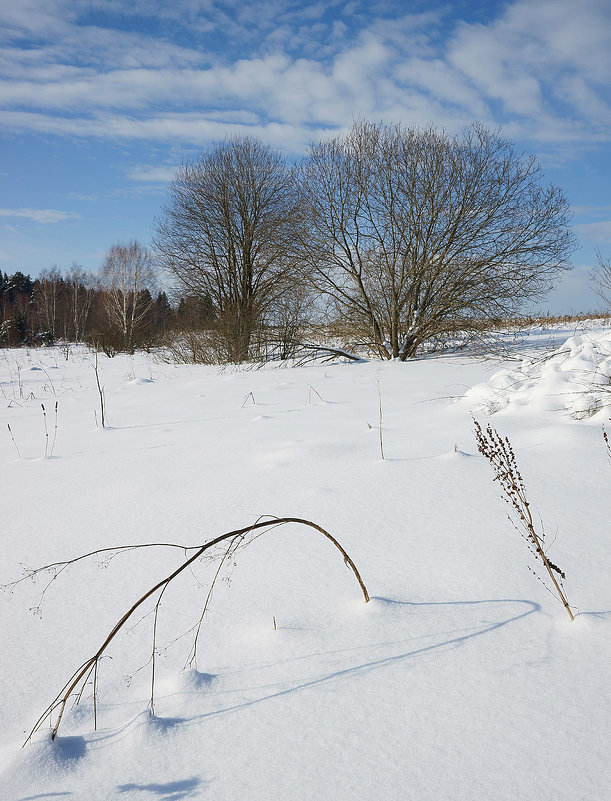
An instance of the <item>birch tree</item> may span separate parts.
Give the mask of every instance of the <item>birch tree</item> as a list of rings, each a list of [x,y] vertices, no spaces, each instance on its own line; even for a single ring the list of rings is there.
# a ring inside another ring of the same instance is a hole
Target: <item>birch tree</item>
[[[82,341],[86,332],[89,315],[96,295],[97,281],[95,275],[85,271],[80,264],[74,261],[66,275],[65,282],[67,287],[69,300],[69,318],[65,327],[74,341]],[[68,338],[68,333],[64,335]]]
[[[132,353],[137,343],[137,335],[145,323],[153,303],[152,297],[155,281],[155,272],[151,252],[135,240],[127,244],[116,244],[111,247],[102,266],[100,278],[104,294],[104,305],[109,327],[119,339],[123,350]]]

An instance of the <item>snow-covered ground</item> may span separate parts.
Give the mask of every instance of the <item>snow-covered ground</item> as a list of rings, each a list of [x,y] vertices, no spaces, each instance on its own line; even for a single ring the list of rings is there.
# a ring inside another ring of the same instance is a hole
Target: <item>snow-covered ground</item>
[[[530,416],[537,411],[563,412],[577,419],[586,419],[596,415],[600,410],[603,421],[611,408],[611,334],[608,329],[599,330],[593,329],[575,333],[559,346],[547,349],[545,353],[535,352],[525,355],[520,364],[500,370],[487,381],[469,390],[466,394],[466,399],[471,407],[490,415],[510,406],[515,412],[522,406]]]
[[[193,551],[164,547],[100,555],[67,568],[44,590],[53,573],[22,581],[1,593],[0,706],[0,799],[148,800],[291,801],[602,801],[610,795],[611,584],[609,577],[611,467],[600,427],[610,419],[611,330],[600,326],[588,331],[551,328],[515,342],[518,361],[442,355],[407,363],[333,363],[289,369],[236,369],[166,364],[149,355],[98,357],[109,426],[102,430],[93,354],[81,348],[0,351],[0,492],[2,511],[0,583],[9,584],[29,569],[105,547],[154,542],[194,546],[267,515],[310,519],[336,537],[359,568],[372,600],[366,605],[357,582],[334,546],[315,530],[293,524],[267,531],[223,563],[201,630],[196,663],[185,671],[197,624],[219,561],[199,560],[169,585],[157,610],[154,717],[149,710],[155,596],[130,619],[98,664],[95,728],[91,684],[86,685],[79,706],[68,706],[54,742],[47,723],[21,748],[34,723],[77,667],[94,654],[114,625],[143,593],[177,568]],[[471,415],[509,436],[551,558],[568,575],[563,586],[576,615],[572,624],[561,604],[528,568],[538,569],[511,523],[487,461],[477,453]],[[382,400],[384,461],[380,456],[379,396]]]

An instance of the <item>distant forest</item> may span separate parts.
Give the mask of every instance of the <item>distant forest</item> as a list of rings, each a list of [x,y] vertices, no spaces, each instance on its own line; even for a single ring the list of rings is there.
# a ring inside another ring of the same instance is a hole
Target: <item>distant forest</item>
[[[99,277],[87,272],[78,265],[74,266],[65,275],[55,268],[43,271],[37,279],[18,271],[11,275],[0,272],[0,347],[51,345],[57,342],[85,342],[111,354],[124,350],[145,349],[160,344],[168,333],[191,323],[205,323],[206,309],[197,301],[181,297],[173,307],[165,291],[154,293],[145,288],[121,296],[122,306],[118,309],[113,288],[105,285]],[[131,333],[127,348],[121,319],[128,319],[134,311],[137,316],[137,324]]]

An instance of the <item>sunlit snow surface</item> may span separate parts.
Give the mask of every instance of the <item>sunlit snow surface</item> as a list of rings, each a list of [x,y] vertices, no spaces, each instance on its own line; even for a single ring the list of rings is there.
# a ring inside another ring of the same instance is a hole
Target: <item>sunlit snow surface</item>
[[[595,416],[598,412],[602,412],[601,419],[606,419],[611,408],[611,331],[586,331],[573,335],[559,347],[544,354],[538,353],[523,359],[519,366],[502,369],[485,382],[474,387],[466,393],[467,402],[491,415],[510,406],[513,412],[523,406],[529,415],[536,411],[563,411],[578,419]]]
[[[40,598],[50,576],[29,579],[0,594],[1,635],[0,664],[0,798],[4,801],[65,798],[77,801],[207,799],[218,801],[382,801],[603,801],[611,785],[609,753],[611,622],[609,557],[611,470],[600,426],[611,417],[603,377],[609,375],[611,332],[601,325],[588,330],[537,330],[514,344],[513,360],[440,355],[408,363],[342,363],[256,370],[166,364],[151,355],[98,357],[109,425],[102,431],[93,355],[84,348],[0,351],[0,493],[2,508],[0,583],[9,584],[30,569],[105,547],[152,542],[194,546],[266,515],[301,517],[319,523],[341,542],[360,570],[373,600],[366,605],[354,577],[332,545],[314,530],[293,525],[268,531],[222,568],[200,633],[197,663],[183,670],[217,562],[201,560],[168,587],[158,611],[155,716],[148,712],[154,598],[117,636],[99,667],[96,731],[89,685],[79,705],[67,710],[55,742],[44,725],[22,749],[29,730],[75,669],[95,652],[115,623],[143,593],[183,563],[185,551],[163,547],[89,559],[63,571]],[[537,568],[511,522],[487,462],[476,453],[472,416],[509,436],[551,558],[566,572],[565,591],[576,613],[575,623],[529,568]],[[378,384],[382,402],[384,456],[380,454]]]

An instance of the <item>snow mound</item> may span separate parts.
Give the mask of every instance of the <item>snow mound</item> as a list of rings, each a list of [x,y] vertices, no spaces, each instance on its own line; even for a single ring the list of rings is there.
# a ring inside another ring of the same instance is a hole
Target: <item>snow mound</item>
[[[611,408],[611,332],[607,330],[599,333],[589,332],[570,337],[558,348],[542,357],[523,360],[519,369],[504,369],[494,374],[488,381],[474,386],[464,396],[471,409],[491,415],[507,408],[514,412],[525,406],[529,411],[564,412],[576,419],[586,419],[602,413],[606,416]]]

